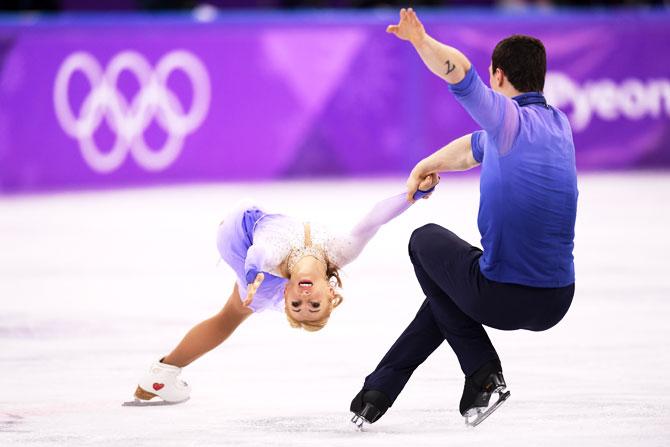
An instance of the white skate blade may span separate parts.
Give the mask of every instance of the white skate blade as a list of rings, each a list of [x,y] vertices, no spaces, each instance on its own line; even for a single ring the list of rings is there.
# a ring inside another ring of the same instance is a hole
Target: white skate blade
[[[148,401],[144,400],[136,399],[132,401],[123,402],[121,406],[136,407],[163,406],[176,405],[186,402],[189,398],[180,401],[170,402],[162,400],[152,400]]]
[[[508,391],[500,394],[498,400],[492,405],[482,412],[479,412],[474,416],[474,420],[470,421],[466,415],[465,421],[466,425],[470,427],[475,427],[485,420],[509,398],[511,393]]]
[[[354,414],[354,415],[351,420],[351,421],[355,426],[356,431],[363,431],[364,425],[364,423],[369,423],[366,419],[361,416]]]

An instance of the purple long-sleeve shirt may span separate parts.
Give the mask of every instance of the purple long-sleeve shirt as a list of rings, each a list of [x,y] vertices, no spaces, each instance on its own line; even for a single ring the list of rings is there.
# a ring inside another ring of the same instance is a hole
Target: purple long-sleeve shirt
[[[533,92],[510,98],[494,91],[483,83],[473,66],[461,82],[449,86],[455,97],[482,129],[473,133],[471,139],[473,156],[482,166],[480,181],[480,201],[478,223],[484,253],[479,261],[482,274],[491,280],[537,287],[561,287],[574,283],[573,245],[578,191],[576,178],[575,153],[571,130],[567,117],[557,108],[547,105],[541,93]]]

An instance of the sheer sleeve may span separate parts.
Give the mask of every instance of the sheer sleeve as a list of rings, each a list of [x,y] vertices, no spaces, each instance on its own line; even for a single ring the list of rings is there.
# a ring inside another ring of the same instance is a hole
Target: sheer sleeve
[[[494,91],[483,83],[473,66],[466,74],[465,78],[457,84],[452,84],[448,87],[457,100],[485,132],[488,138],[494,142],[499,154],[503,155],[511,149],[520,128],[520,114],[518,106],[514,100]],[[475,152],[475,159],[481,162],[477,157]],[[484,158],[482,153],[479,158]]]
[[[352,229],[349,233],[340,238],[335,238],[329,250],[329,255],[331,259],[339,268],[351,262],[360,254],[366,245],[383,225],[404,212],[412,205],[406,198],[406,193],[402,193],[381,201],[376,204]],[[432,192],[434,187],[427,191],[419,191],[414,195],[414,199],[417,200]]]

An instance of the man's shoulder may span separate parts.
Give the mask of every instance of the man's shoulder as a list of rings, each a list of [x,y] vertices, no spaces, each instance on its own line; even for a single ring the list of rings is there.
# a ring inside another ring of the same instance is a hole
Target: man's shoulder
[[[546,107],[538,105],[533,107],[519,107],[520,112],[519,114],[521,127],[529,127],[533,129],[538,130],[545,126],[552,126],[559,127],[563,129],[571,131],[571,124],[569,119],[565,113],[557,107],[550,105]]]
[[[563,120],[564,120],[567,122],[569,122],[569,120],[567,116],[562,110],[557,107],[552,105],[548,105],[548,109],[552,110],[553,112]]]

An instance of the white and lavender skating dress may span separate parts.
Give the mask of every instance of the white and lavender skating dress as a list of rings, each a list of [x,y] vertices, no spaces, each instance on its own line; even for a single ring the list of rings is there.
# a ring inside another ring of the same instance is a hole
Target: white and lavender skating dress
[[[282,310],[284,305],[283,298],[284,289],[288,280],[282,277],[279,267],[292,250],[304,247],[304,222],[281,214],[269,214],[254,206],[244,206],[229,214],[218,228],[217,245],[221,257],[236,273],[238,286],[241,299],[245,300],[247,285],[253,281],[259,272],[264,272],[265,278],[249,307],[255,312],[267,309]],[[411,206],[404,193],[389,198],[377,203],[363,219],[348,232],[338,233],[318,224],[310,223],[312,244],[319,247],[323,250],[330,262],[341,268],[353,261],[382,225],[399,215]],[[418,191],[415,195],[415,200],[433,191]]]

